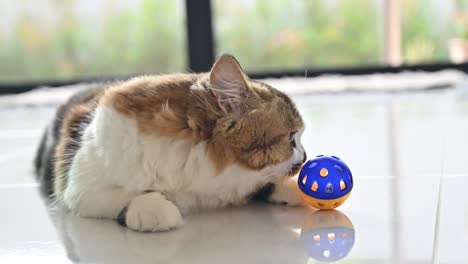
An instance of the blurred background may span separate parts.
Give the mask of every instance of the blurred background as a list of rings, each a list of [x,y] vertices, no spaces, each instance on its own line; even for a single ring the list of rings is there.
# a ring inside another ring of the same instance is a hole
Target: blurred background
[[[14,83],[78,80],[99,77],[115,77],[146,73],[159,73],[179,71],[206,71],[215,57],[221,53],[234,53],[247,71],[267,76],[284,72],[297,72],[303,74],[306,69],[327,71],[365,67],[369,73],[385,66],[430,65],[461,63],[466,62],[468,55],[468,0],[276,0],[203,1],[161,0],[20,0],[16,1],[0,0],[0,44],[0,83],[10,87]]]
[[[307,212],[273,209],[220,212],[218,216],[202,215],[188,221],[185,231],[152,236],[124,232],[111,222],[90,222],[65,214],[50,218],[37,194],[31,165],[41,134],[60,104],[74,92],[88,87],[83,83],[100,80],[122,79],[141,74],[208,71],[216,57],[223,53],[234,54],[250,76],[268,83],[292,96],[308,126],[302,140],[311,157],[318,154],[332,154],[344,159],[351,166],[356,182],[352,197],[340,209],[356,228],[356,242],[345,263],[468,263],[468,196],[463,195],[468,185],[468,49],[468,0],[158,0],[0,0],[0,211],[9,213],[2,216],[0,227],[0,263],[17,263],[15,256],[56,256],[80,259],[85,263],[120,263],[125,262],[154,263],[157,258],[166,263],[187,263],[233,262],[246,257],[259,258],[254,263],[314,263],[297,241],[297,232],[308,218]],[[290,223],[291,230],[283,229]]]

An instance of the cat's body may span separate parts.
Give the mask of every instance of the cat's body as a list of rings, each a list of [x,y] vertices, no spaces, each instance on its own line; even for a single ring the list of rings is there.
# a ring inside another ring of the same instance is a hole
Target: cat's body
[[[242,204],[260,191],[267,195],[270,201],[297,204],[301,201],[294,187],[295,183],[288,175],[295,174],[306,157],[300,142],[300,136],[304,128],[299,114],[290,100],[283,94],[266,85],[248,80],[232,57],[222,56],[209,74],[183,74],[134,78],[129,81],[102,85],[76,95],[58,111],[56,119],[44,136],[36,162],[36,169],[46,193],[71,211],[82,216],[114,219],[134,230],[147,231],[167,230],[182,225],[182,214],[202,210]]]

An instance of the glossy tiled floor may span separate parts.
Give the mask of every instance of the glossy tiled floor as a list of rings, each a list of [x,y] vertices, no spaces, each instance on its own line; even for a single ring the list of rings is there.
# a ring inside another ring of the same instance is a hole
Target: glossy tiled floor
[[[335,212],[317,212],[310,208],[289,208],[260,205],[228,209],[191,216],[184,227],[176,231],[152,234],[135,233],[119,226],[111,221],[78,218],[61,211],[48,211],[38,195],[31,172],[31,162],[41,130],[52,114],[53,108],[21,108],[0,110],[0,167],[2,175],[0,179],[0,263],[64,263],[68,261],[88,263],[315,263],[321,261],[341,260],[345,263],[468,263],[468,196],[466,192],[468,181],[468,96],[459,89],[439,92],[368,96],[358,95],[305,97],[295,98],[308,126],[304,139],[309,154],[333,154],[339,156],[349,164],[355,176],[355,189],[349,200]]]

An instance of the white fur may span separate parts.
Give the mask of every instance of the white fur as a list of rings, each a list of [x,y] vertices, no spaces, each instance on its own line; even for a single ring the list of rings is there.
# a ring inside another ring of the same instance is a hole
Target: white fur
[[[199,210],[217,208],[232,204],[236,205],[244,203],[248,195],[265,183],[277,180],[289,170],[293,164],[302,161],[303,153],[299,134],[297,140],[298,147],[288,161],[266,168],[261,171],[251,171],[235,165],[228,167],[218,175],[206,152],[206,143],[202,142],[193,146],[190,141],[152,136],[142,136],[138,131],[136,121],[125,116],[108,107],[99,106],[91,123],[85,130],[81,147],[73,160],[69,173],[69,181],[63,197],[59,197],[68,208],[83,216],[108,218],[115,219],[122,209],[128,205],[127,225],[135,230],[150,231],[167,230],[181,225],[182,221],[180,215]],[[278,195],[276,199],[288,199],[287,195]],[[278,190],[284,192],[283,187],[278,186]],[[154,190],[153,194],[143,193]]]
[[[137,196],[136,198],[132,200],[128,207],[128,210],[126,214],[126,223],[129,228],[141,231],[156,231],[167,230],[183,225],[182,217],[177,207],[172,202],[167,200],[164,196],[157,192],[150,192],[145,194]]]

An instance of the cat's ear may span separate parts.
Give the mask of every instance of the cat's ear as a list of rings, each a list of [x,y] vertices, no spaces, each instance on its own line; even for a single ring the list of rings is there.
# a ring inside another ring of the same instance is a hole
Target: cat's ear
[[[230,55],[222,55],[215,63],[212,68],[209,75],[211,90],[216,99],[218,104],[225,112],[238,117],[245,111],[246,107],[245,103],[251,92],[247,83],[248,78],[235,58]]]

